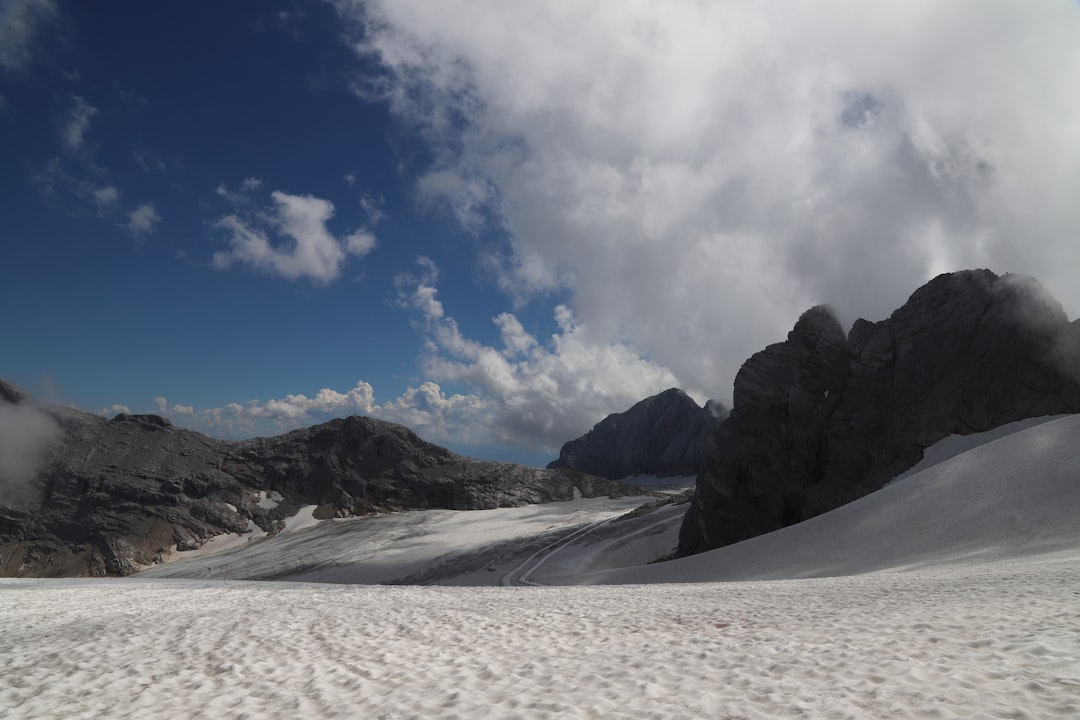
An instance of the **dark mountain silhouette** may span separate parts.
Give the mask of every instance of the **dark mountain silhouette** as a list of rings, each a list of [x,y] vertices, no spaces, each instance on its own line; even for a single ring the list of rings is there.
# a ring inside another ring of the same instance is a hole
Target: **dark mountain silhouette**
[[[710,437],[691,507],[682,526],[679,552],[686,555],[722,546],[804,520],[872,492],[919,461],[925,448],[952,434],[970,434],[1029,417],[1080,412],[1080,323],[1070,323],[1060,305],[1033,278],[974,270],[941,275],[918,290],[886,320],[874,323],[859,319],[846,335],[828,308],[816,307],[803,314],[784,342],[771,345],[746,361],[735,378],[733,412]]]
[[[728,412],[721,404],[710,402],[703,409],[681,389],[670,389],[639,402],[625,412],[611,414],[592,428],[587,434],[564,444],[557,459],[549,464],[547,468],[568,468],[612,479],[619,479],[634,475],[677,476],[697,476],[706,439]]]

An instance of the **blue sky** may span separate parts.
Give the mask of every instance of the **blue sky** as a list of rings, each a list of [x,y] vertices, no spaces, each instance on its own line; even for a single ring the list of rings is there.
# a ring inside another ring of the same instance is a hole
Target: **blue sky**
[[[1076,315],[1080,216],[1080,24],[1073,2],[852,3],[840,2],[811,13],[798,4],[602,2],[572,10],[558,3],[285,1],[217,3],[2,0],[0,4],[0,189],[5,277],[0,289],[0,375],[47,399],[100,413],[159,411],[178,423],[226,438],[272,433],[358,411],[400,422],[463,453],[541,463],[603,416],[675,384],[699,399],[730,400],[731,380],[746,356],[783,336],[805,307],[830,302],[846,324],[859,316],[880,319],[937,272],[974,266],[1035,274]]]

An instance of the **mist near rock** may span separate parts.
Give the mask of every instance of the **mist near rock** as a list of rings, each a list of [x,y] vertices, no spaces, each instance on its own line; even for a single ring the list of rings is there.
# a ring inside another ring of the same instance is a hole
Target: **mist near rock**
[[[55,418],[39,407],[27,404],[12,404],[0,403],[0,504],[13,505],[24,504],[32,499],[35,479],[45,460],[49,448],[61,438],[61,429]]]

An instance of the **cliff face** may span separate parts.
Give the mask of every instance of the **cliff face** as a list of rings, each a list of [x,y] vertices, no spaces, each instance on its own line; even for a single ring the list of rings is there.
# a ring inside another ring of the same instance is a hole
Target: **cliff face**
[[[670,389],[636,404],[625,412],[612,414],[593,427],[587,434],[563,445],[558,459],[549,464],[547,468],[566,468],[618,480],[633,475],[678,476],[692,476],[698,473],[706,439],[726,414],[726,410],[718,404],[709,403],[705,408],[700,407],[681,389]]]
[[[627,486],[566,470],[541,470],[512,464],[471,460],[427,442],[403,426],[355,416],[274,437],[237,442],[218,441],[175,426],[155,415],[119,415],[111,420],[64,408],[37,408],[55,418],[60,430],[34,476],[18,493],[0,498],[0,576],[124,575],[161,560],[171,551],[199,548],[209,537],[228,532],[241,533],[259,528],[273,534],[303,505],[317,505],[316,517],[344,516],[410,508],[482,509],[572,499],[576,490],[586,497],[624,492]],[[4,400],[13,405],[26,401],[14,392],[4,392]]]
[[[857,321],[847,336],[826,308],[813,308],[802,316],[784,342],[769,346],[746,361],[735,379],[733,412],[710,438],[692,504],[680,533],[680,554],[692,554],[758,535],[820,514],[877,489],[920,460],[924,449],[948,435],[978,432],[1020,419],[1051,414],[1080,412],[1080,323],[1069,323],[1060,305],[1033,279],[978,270],[939,276],[914,293],[906,304],[882,322]]]

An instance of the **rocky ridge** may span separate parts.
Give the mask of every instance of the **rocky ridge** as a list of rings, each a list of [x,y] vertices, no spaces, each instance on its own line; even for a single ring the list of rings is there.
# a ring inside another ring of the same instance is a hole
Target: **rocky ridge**
[[[681,529],[679,553],[687,555],[736,542],[818,515],[875,490],[919,461],[925,448],[950,435],[980,432],[1027,417],[1080,412],[1080,322],[1069,322],[1059,303],[1032,278],[974,270],[938,276],[917,291],[885,321],[874,323],[859,319],[846,334],[828,308],[816,307],[803,314],[784,342],[771,345],[746,361],[735,378],[733,412],[711,435],[692,504]]]
[[[355,415],[277,436],[236,442],[216,440],[176,426],[156,415],[118,415],[111,420],[63,407],[37,408],[55,418],[61,429],[29,486],[31,501],[0,497],[0,576],[76,576],[125,575],[166,559],[173,550],[197,549],[215,535],[256,531],[277,532],[304,505],[316,505],[319,518],[421,508],[482,509],[642,491],[636,488],[570,470],[549,470],[467,458],[427,442],[404,426]],[[22,404],[30,402],[13,386],[0,382],[1,403]]]
[[[727,414],[727,410],[721,404],[711,401],[702,408],[682,390],[673,388],[639,402],[626,411],[609,415],[584,435],[563,445],[558,459],[548,464],[548,469],[568,468],[612,479],[620,479],[635,475],[676,476],[697,476],[706,440]]]

